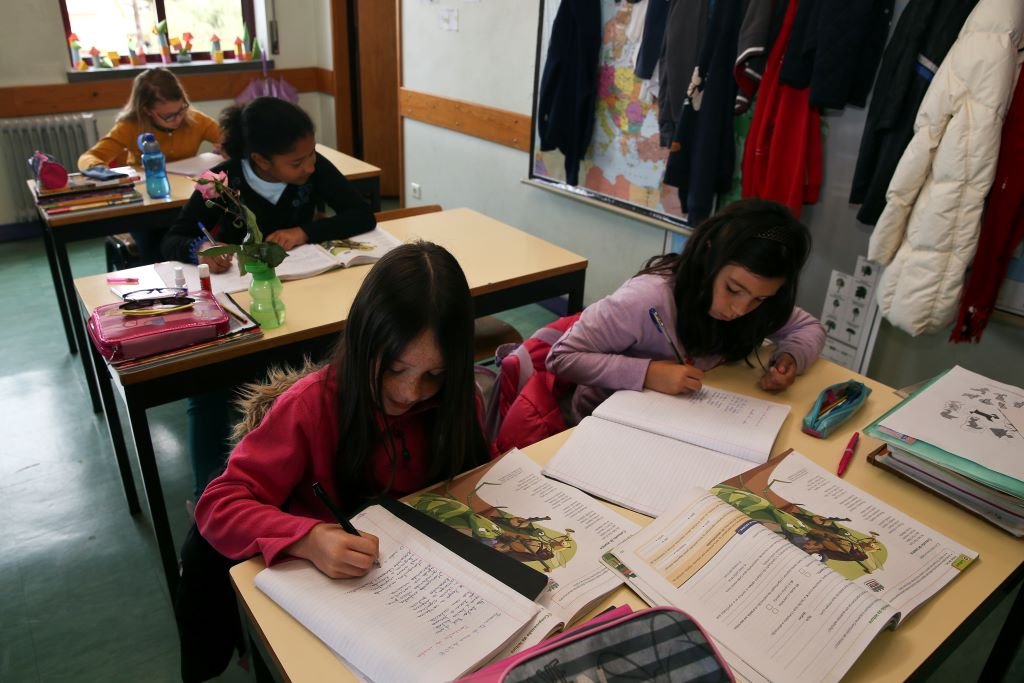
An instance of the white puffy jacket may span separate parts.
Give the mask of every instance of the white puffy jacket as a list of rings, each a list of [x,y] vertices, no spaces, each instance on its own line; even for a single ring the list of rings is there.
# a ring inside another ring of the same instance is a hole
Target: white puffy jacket
[[[881,312],[892,324],[913,335],[938,331],[953,323],[966,269],[974,256],[985,199],[994,177],[1002,126],[1017,77],[1024,24],[1024,0],[980,0],[933,78],[915,119],[914,135],[896,169],[886,194],[887,204],[870,239],[868,257],[886,266],[877,291]]]

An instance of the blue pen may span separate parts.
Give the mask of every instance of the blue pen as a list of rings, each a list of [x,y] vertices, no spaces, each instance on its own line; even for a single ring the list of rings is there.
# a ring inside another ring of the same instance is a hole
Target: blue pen
[[[198,226],[204,235],[211,245],[215,245],[216,242],[205,226],[201,221],[197,221]]]
[[[668,342],[679,364],[686,364],[686,362],[666,330],[664,323],[659,313],[655,307],[651,307],[649,310],[649,314],[652,320],[658,329]]]

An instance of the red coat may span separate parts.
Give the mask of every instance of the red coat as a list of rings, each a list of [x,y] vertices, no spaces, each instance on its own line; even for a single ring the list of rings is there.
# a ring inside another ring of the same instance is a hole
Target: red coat
[[[498,452],[503,453],[514,447],[522,448],[565,430],[567,426],[558,401],[575,387],[546,369],[545,361],[552,344],[578,319],[579,313],[559,319],[538,330],[501,361],[498,391],[498,406],[500,421],[495,443]]]
[[[785,204],[799,218],[804,203],[817,203],[822,180],[822,141],[819,110],[809,104],[809,88],[796,88],[782,83],[778,79],[799,2],[791,0],[788,5],[781,29],[769,55],[745,146],[742,164],[742,196],[773,200]]]

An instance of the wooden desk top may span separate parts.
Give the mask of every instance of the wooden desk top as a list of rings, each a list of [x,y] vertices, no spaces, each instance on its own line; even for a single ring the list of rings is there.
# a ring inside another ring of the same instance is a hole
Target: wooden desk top
[[[61,214],[49,218],[44,212],[39,212],[42,219],[52,228],[83,223],[177,208],[183,206],[191,196],[195,184],[188,176],[176,174],[168,174],[171,191],[169,197],[160,199],[151,199],[145,192],[144,172],[136,168],[142,180],[136,182],[136,187],[143,196],[143,201],[139,203]],[[346,178],[353,180],[380,176],[381,169],[358,159],[344,154],[325,145],[317,143],[316,150],[335,165]],[[27,182],[30,191],[35,197],[35,181],[30,178]]]
[[[978,560],[895,631],[886,631],[876,638],[843,681],[903,681],[924,662],[983,601],[1024,563],[1024,542],[867,463],[865,455],[880,444],[870,437],[863,437],[856,457],[845,474],[845,479],[981,554]],[[772,451],[777,454],[791,447],[833,471],[852,432],[863,427],[899,401],[893,389],[821,359],[792,387],[775,398],[793,405]],[[326,646],[256,588],[252,580],[264,566],[261,556],[236,565],[231,571],[235,587],[245,608],[286,679],[295,682],[327,680],[348,681],[356,680]],[[822,387],[855,377],[872,387],[873,392],[860,412],[842,430],[823,441],[801,433],[799,424]],[[755,386],[761,370],[748,368],[741,362],[714,369],[707,378],[715,387],[766,397]],[[528,455],[541,464],[551,458],[570,433],[565,432],[525,449]],[[598,605],[589,617],[614,604],[630,603],[635,609],[647,606],[630,590],[623,586]],[[645,524],[647,517],[616,507],[629,518]]]
[[[382,172],[380,168],[354,157],[347,155],[328,146],[318,143],[315,150],[332,162],[347,179],[354,180],[380,176]]]
[[[582,257],[501,222],[469,209],[456,209],[388,221],[381,226],[403,241],[421,239],[435,242],[450,250],[464,269],[472,294],[476,296],[563,274],[586,269],[588,261]],[[369,271],[367,266],[334,270],[312,278],[284,282],[283,296],[287,309],[286,323],[278,328],[265,331],[263,337],[246,344],[230,346],[199,358],[183,358],[180,362],[121,376],[122,384],[129,385],[189,368],[320,336],[341,330],[356,292]],[[117,300],[103,274],[75,279],[75,288],[87,311]],[[247,291],[231,295],[246,309],[250,302]]]

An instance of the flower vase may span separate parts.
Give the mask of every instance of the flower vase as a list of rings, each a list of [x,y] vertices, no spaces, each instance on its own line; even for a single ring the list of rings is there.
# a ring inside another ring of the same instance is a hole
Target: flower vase
[[[252,279],[249,290],[251,300],[249,312],[253,319],[257,321],[263,329],[272,329],[284,324],[286,316],[285,305],[282,299],[283,286],[274,268],[259,262],[247,262],[246,271],[252,274]]]

